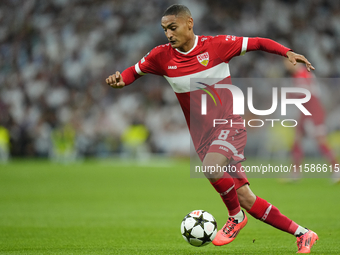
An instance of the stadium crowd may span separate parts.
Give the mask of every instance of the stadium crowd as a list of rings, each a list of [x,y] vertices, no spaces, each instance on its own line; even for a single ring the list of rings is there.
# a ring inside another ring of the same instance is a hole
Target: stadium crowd
[[[171,88],[163,78],[149,75],[138,80],[132,85],[120,90],[110,89],[105,83],[105,78],[116,70],[122,71],[135,63],[154,47],[168,42],[159,23],[163,11],[174,1],[142,0],[115,0],[111,1],[77,0],[72,1],[62,0],[2,0],[0,5],[0,125],[8,129],[11,139],[11,154],[15,156],[49,156],[52,146],[58,146],[64,138],[82,155],[92,155],[103,156],[122,151],[122,138],[125,130],[132,125],[144,125],[150,134],[146,140],[150,151],[173,154],[189,154],[189,134],[176,98]],[[208,35],[227,34],[250,37],[254,36],[271,38],[306,56],[316,68],[315,74],[319,77],[339,78],[340,74],[340,0],[322,0],[300,1],[286,0],[267,0],[261,1],[247,0],[229,1],[187,0],[178,2],[187,5],[192,12],[195,22],[195,33]],[[281,58],[273,55],[255,52],[232,61],[231,69],[232,77],[278,78],[287,75]],[[328,102],[327,108],[340,107],[330,98]]]

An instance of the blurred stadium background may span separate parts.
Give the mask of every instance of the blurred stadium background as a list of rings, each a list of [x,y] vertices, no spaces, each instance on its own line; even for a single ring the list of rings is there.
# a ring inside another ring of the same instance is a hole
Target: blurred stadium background
[[[161,14],[170,4],[179,3],[187,5],[192,12],[195,23],[195,33],[208,35],[225,34],[271,38],[306,56],[316,68],[315,74],[322,80],[322,99],[328,114],[327,120],[332,146],[339,151],[340,141],[340,87],[337,81],[340,75],[340,0],[302,0],[242,0],[228,1],[188,0],[184,1],[156,0],[0,0],[0,254],[198,254],[180,237],[179,226],[185,214],[198,208],[211,212],[220,224],[226,220],[226,211],[215,191],[201,178],[189,178],[189,170],[190,138],[183,115],[171,88],[162,77],[147,75],[124,89],[115,90],[105,85],[105,78],[117,70],[121,71],[137,62],[154,47],[168,42],[160,25]],[[312,250],[319,254],[340,254],[339,186],[329,185],[328,179],[306,178],[298,185],[282,184],[267,178],[255,178],[251,180],[253,191],[279,207],[283,213],[319,234],[321,242]],[[248,226],[233,245],[222,251],[211,245],[200,250],[199,254],[293,254],[296,250],[294,238],[249,217]],[[263,164],[262,157],[270,157],[273,153],[286,158],[293,139],[293,130],[286,129],[248,128],[247,164]],[[263,79],[288,77],[281,57],[259,52],[253,52],[232,60],[230,68],[233,79],[246,77]],[[271,87],[261,84],[255,92],[255,107],[261,110],[262,103],[270,103]],[[317,146],[311,146],[313,142],[310,138],[305,145],[309,163],[320,163]],[[115,160],[93,160],[61,166],[39,158],[65,162],[74,161],[85,157],[107,158]],[[162,158],[140,163],[130,160],[131,155],[145,161],[150,154],[185,157],[185,159]],[[112,156],[129,157],[128,162]],[[12,157],[16,159],[1,165]],[[320,216],[320,210],[328,216]]]
[[[114,90],[105,85],[105,78],[117,70],[121,71],[134,64],[154,47],[168,42],[160,25],[161,15],[168,6],[176,2],[168,0],[115,0],[111,1],[77,0],[72,1],[62,0],[1,0],[0,5],[0,145],[3,162],[9,157],[50,157],[58,160],[60,156],[72,160],[78,157],[91,156],[106,157],[115,154],[124,156],[131,152],[145,158],[145,152],[173,155],[188,156],[190,152],[189,136],[183,115],[171,88],[162,77],[147,75],[130,86],[121,90]],[[207,35],[226,34],[265,37],[275,40],[306,56],[316,68],[316,77],[338,78],[340,74],[340,1],[336,0],[267,0],[261,1],[247,0],[229,1],[187,0],[178,2],[187,5],[192,12],[195,22],[194,33]],[[231,77],[280,78],[287,76],[281,57],[254,51],[243,57],[233,59],[231,63]],[[327,123],[332,133],[340,128],[339,86],[324,87],[323,99],[329,116]],[[249,129],[247,156],[256,156],[258,152],[258,131]],[[313,146],[306,146],[310,153],[318,155]],[[261,135],[268,139],[270,134],[263,128]]]

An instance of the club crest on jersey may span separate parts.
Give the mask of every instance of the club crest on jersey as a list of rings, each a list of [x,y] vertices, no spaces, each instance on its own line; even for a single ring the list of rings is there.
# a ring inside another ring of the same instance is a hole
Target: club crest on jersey
[[[200,64],[204,65],[202,66],[207,66],[209,62],[209,56],[208,52],[205,52],[205,53],[198,55],[197,58]]]

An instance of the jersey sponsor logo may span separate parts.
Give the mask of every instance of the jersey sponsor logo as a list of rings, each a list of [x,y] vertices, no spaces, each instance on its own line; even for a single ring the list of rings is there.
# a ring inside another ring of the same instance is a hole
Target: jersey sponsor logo
[[[177,66],[168,66],[168,69],[177,69]]]
[[[206,53],[203,53],[197,56],[197,58],[200,64],[204,65],[202,66],[207,66],[209,62],[209,56],[208,52],[204,52]]]

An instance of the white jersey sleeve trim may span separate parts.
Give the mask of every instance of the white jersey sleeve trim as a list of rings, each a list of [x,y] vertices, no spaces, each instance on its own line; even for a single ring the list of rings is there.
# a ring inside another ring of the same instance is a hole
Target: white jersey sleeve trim
[[[146,75],[146,73],[143,73],[140,68],[139,65],[139,63],[136,63],[135,66],[135,71],[140,75]]]
[[[243,37],[242,46],[241,52],[240,55],[244,55],[246,53],[247,49],[248,41],[248,37]]]

